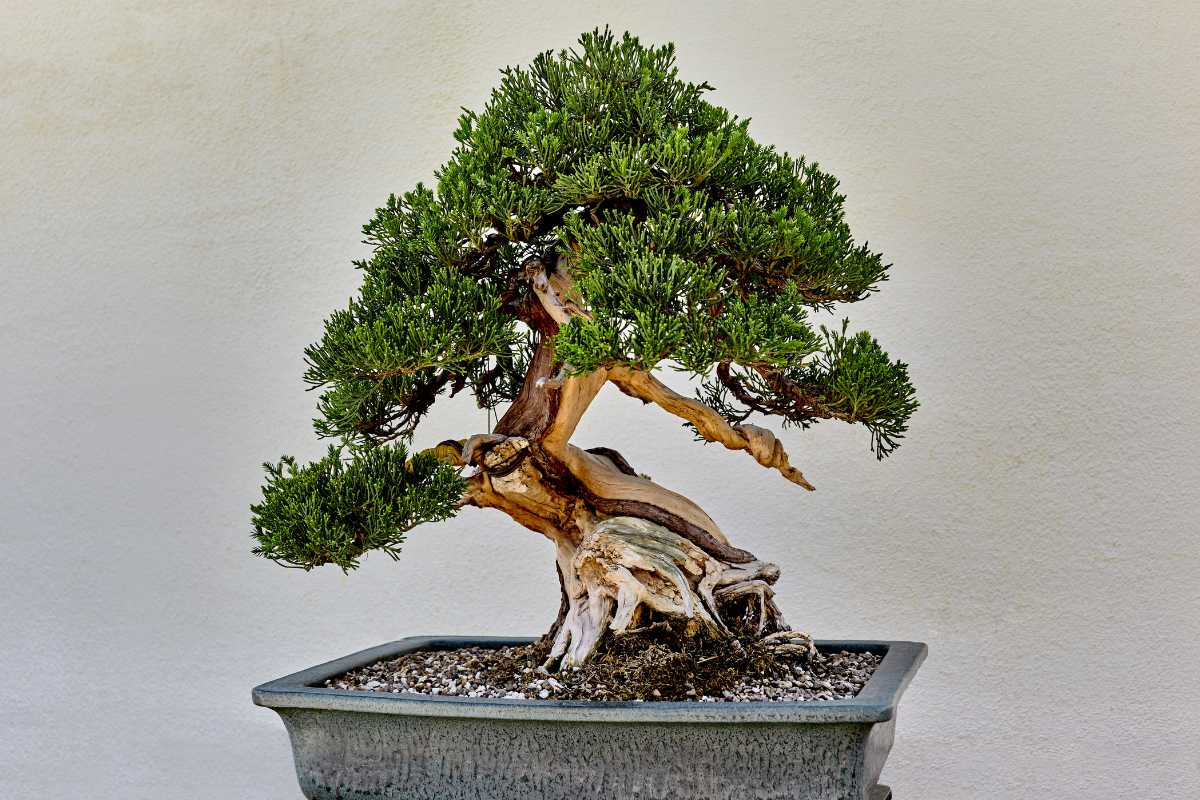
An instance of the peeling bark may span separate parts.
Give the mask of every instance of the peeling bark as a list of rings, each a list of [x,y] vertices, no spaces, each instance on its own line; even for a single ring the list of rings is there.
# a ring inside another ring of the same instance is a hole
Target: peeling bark
[[[719,637],[747,631],[761,637],[788,631],[773,598],[779,568],[732,544],[713,519],[692,501],[638,474],[618,452],[603,447],[583,450],[569,441],[584,413],[606,382],[686,419],[707,439],[750,453],[759,463],[778,470],[792,481],[811,489],[772,434],[750,425],[731,426],[704,404],[679,396],[647,373],[620,366],[575,376],[555,357],[552,336],[560,324],[581,313],[565,268],[549,268],[532,258],[522,270],[538,313],[530,316],[540,336],[520,393],[491,433],[472,436],[461,446],[461,464],[473,468],[462,504],[497,509],[554,543],[562,597],[559,615],[547,636],[551,644],[548,667],[568,668],[583,665],[605,638],[664,621],[681,624],[689,632]],[[800,634],[778,640],[792,647]]]
[[[571,485],[587,487],[587,477],[571,471],[550,475],[545,468],[564,469],[565,465],[525,438],[484,435],[470,441],[463,451],[477,471],[470,479],[466,503],[497,509],[554,542],[564,604],[554,628],[550,656],[551,666],[572,667],[584,664],[607,634],[617,635],[658,620],[682,621],[689,631],[716,636],[728,635],[735,628],[763,635],[787,629],[773,598],[773,585],[779,576],[778,566],[761,560],[706,531],[674,531],[651,518],[662,515],[673,517],[663,506],[676,506],[679,496],[641,477],[640,497],[659,496],[661,505],[643,499],[644,506],[610,506],[585,489],[570,490]],[[595,473],[612,473],[630,478],[611,459],[567,446],[575,461],[596,482]],[[644,513],[628,514],[629,507]]]
[[[614,367],[608,370],[608,379],[626,394],[657,405],[691,424],[701,437],[710,442],[720,443],[729,449],[747,451],[761,466],[776,469],[787,479],[809,490],[814,489],[801,472],[790,464],[788,455],[774,434],[763,428],[748,424],[732,425],[712,409],[699,401],[679,395],[649,373],[625,367]]]
[[[607,634],[619,635],[660,620],[683,621],[688,631],[714,636],[730,635],[733,620],[752,612],[754,634],[761,635],[787,629],[774,600],[770,584],[779,576],[776,566],[759,561],[731,566],[663,527],[639,517],[611,517],[594,526],[574,550],[559,547],[559,567],[570,556],[569,573],[575,577],[567,592],[568,611],[563,625],[557,630],[548,659],[550,665],[570,668],[584,664]]]

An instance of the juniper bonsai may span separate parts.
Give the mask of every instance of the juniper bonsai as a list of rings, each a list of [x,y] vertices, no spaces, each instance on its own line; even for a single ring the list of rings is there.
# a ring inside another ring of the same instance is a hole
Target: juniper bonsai
[[[482,112],[463,111],[450,160],[436,173],[436,188],[421,185],[381,207],[363,229],[374,254],[355,265],[364,273],[359,294],[327,319],[322,339],[307,349],[306,382],[321,389],[317,434],[337,440],[325,458],[304,466],[289,458],[268,467],[263,499],[252,508],[256,554],[305,570],[328,562],[348,570],[373,548],[395,558],[407,529],[447,518],[465,505],[499,510],[556,545],[561,610],[550,632],[549,667],[582,666],[607,637],[663,626],[711,641],[736,634],[798,645],[772,598],[779,568],[735,544],[700,505],[644,476],[611,447],[578,447],[570,437],[604,384],[682,419],[698,439],[742,452],[806,490],[813,488],[772,432],[747,421],[756,415],[801,428],[829,419],[864,425],[879,459],[895,450],[917,405],[904,363],[892,360],[868,333],[817,325],[809,314],[865,299],[888,277],[882,257],[851,237],[836,179],[813,163],[752,140],[747,121],[703,99],[712,86],[679,79],[672,45],[652,47],[605,30],[584,34],[577,49],[541,53],[528,68],[507,68]],[[409,454],[420,422],[440,397],[466,391],[498,417],[494,428]],[[655,374],[663,368],[678,369],[696,381],[695,397],[678,394]]]

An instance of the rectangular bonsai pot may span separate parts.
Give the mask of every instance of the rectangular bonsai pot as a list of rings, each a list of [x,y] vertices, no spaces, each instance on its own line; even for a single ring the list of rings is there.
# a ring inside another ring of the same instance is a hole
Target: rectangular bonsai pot
[[[615,702],[485,699],[364,692],[323,688],[324,681],[352,669],[419,650],[522,645],[533,639],[484,637],[412,637],[375,647],[264,684],[253,689],[253,703],[276,710],[290,734],[301,791],[311,800],[573,800],[882,800],[891,794],[876,782],[892,744],[898,700],[926,655],[926,645],[914,642],[819,641],[819,650],[885,653],[883,661],[858,696],[849,700],[793,702]]]

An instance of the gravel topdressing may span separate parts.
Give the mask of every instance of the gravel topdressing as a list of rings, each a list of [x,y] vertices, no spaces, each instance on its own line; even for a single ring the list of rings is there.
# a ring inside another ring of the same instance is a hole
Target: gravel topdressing
[[[362,667],[324,682],[327,688],[397,694],[404,693],[461,697],[557,700],[605,700],[630,699],[627,684],[616,686],[622,676],[618,670],[609,678],[597,677],[595,673],[566,670],[552,674],[541,667],[544,652],[530,645],[492,649],[473,647],[452,650],[416,652]],[[680,699],[702,702],[751,701],[797,701],[850,699],[859,693],[882,659],[877,654],[840,652],[818,654],[810,661],[796,660],[771,675],[747,675],[733,681],[719,693],[703,694],[686,685]],[[655,700],[666,699],[657,688],[644,697],[631,699]]]

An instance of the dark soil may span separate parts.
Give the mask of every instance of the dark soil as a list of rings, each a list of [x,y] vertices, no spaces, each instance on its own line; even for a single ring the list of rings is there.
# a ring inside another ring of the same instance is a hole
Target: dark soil
[[[739,641],[666,643],[629,636],[609,644],[582,669],[549,672],[542,667],[548,651],[544,643],[496,649],[474,647],[452,650],[416,652],[363,667],[326,681],[325,687],[388,693],[415,693],[445,696],[558,700],[692,700],[702,702],[743,701],[798,701],[854,698],[880,663],[880,656],[870,653],[819,653],[810,659],[777,657],[755,643],[744,646]]]

